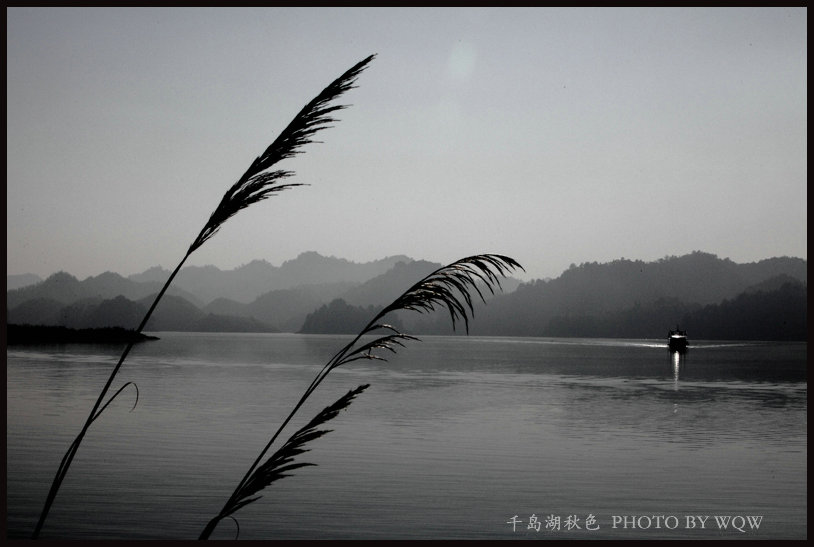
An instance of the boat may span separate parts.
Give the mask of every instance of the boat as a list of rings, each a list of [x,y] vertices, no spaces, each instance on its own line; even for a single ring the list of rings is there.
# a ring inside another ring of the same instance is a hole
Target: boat
[[[683,352],[687,350],[689,344],[686,331],[682,331],[677,325],[676,330],[670,330],[668,337],[668,346],[671,352]]]

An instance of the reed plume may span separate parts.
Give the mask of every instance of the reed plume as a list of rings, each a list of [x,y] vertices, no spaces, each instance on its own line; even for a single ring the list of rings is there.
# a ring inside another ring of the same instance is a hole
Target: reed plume
[[[331,103],[338,97],[354,87],[355,79],[376,55],[371,55],[351,68],[328,86],[305,106],[263,153],[256,158],[244,174],[225,194],[196,239],[190,246],[188,254],[194,251],[214,235],[225,221],[242,209],[266,198],[274,193],[300,185],[296,183],[280,184],[281,181],[293,175],[292,171],[278,170],[267,172],[271,167],[280,161],[300,153],[303,146],[312,142],[312,137],[320,130],[329,127],[331,123],[338,121],[331,114],[347,107]]]
[[[210,521],[199,539],[207,539],[222,518],[231,518],[237,523],[232,514],[241,508],[261,498],[259,493],[273,482],[291,475],[292,470],[317,464],[302,462],[293,463],[295,457],[309,451],[304,445],[332,431],[325,429],[317,429],[322,425],[336,417],[340,411],[348,407],[354,398],[368,388],[370,384],[364,384],[350,391],[331,405],[325,408],[307,424],[296,432],[264,463],[254,470],[239,490],[235,491],[232,502],[226,505],[218,516]]]
[[[276,193],[301,185],[297,183],[283,183],[295,173],[285,170],[268,171],[279,162],[302,152],[301,147],[312,142],[315,134],[337,120],[331,115],[347,106],[334,104],[335,99],[354,87],[355,80],[376,55],[371,55],[355,65],[335,80],[305,106],[262,154],[256,158],[245,172],[226,193],[177,266],[170,275],[137,328],[135,333],[141,333],[159,302],[189,256],[215,234],[226,221],[241,210]],[[131,341],[125,348],[98,397],[80,432],[71,444],[62,459],[31,538],[36,539],[39,535],[60,487],[84,437],[90,426],[129,383],[122,387],[103,405],[106,396],[118,372],[135,343]]]
[[[257,493],[292,470],[314,464],[293,463],[294,457],[306,451],[302,446],[323,435],[325,431],[318,434],[316,427],[336,416],[338,412],[330,409],[347,407],[355,396],[369,386],[365,385],[351,391],[298,431],[264,463],[260,464],[282,431],[308,398],[331,371],[340,366],[360,359],[387,360],[375,351],[384,349],[393,353],[407,341],[420,339],[402,332],[383,321],[388,314],[401,310],[409,310],[423,313],[444,307],[448,310],[454,328],[457,320],[463,320],[468,334],[470,316],[474,316],[474,292],[485,302],[482,286],[494,294],[495,287],[502,289],[499,278],[522,266],[510,257],[494,254],[483,254],[464,258],[434,271],[413,285],[373,317],[351,342],[345,346],[326,363],[305,391],[301,398],[253,463],[219,513],[208,522],[198,539],[208,539],[221,520],[229,518],[239,509],[259,499]],[[368,342],[360,343],[362,337],[377,332],[381,335]]]

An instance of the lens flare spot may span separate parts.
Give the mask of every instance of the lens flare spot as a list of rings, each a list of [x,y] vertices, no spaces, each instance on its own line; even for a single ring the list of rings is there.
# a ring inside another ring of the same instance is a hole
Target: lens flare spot
[[[473,72],[476,64],[477,56],[476,49],[473,44],[459,40],[453,46],[448,59],[448,72],[451,78],[461,80],[465,80],[469,78]]]

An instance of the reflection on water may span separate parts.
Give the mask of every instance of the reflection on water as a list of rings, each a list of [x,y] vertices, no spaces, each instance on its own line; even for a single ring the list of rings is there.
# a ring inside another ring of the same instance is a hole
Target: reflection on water
[[[681,362],[686,354],[676,351],[671,351],[671,357],[673,376],[673,389],[677,391],[678,389],[678,385]]]
[[[305,460],[318,464],[276,484],[240,515],[241,539],[329,538],[338,539],[428,538],[500,539],[533,538],[658,539],[739,537],[718,532],[650,530],[646,535],[611,529],[612,514],[762,514],[765,521],[755,539],[806,537],[807,384],[805,344],[695,343],[691,354],[666,356],[664,343],[646,341],[428,337],[382,363],[361,362],[333,371],[302,415],[308,418],[353,386],[368,382],[372,386],[330,425],[335,431],[316,442]],[[44,538],[194,539],[208,518],[219,509],[276,424],[292,406],[326,358],[347,341],[346,337],[274,335],[200,335],[161,333],[162,341],[138,346],[120,377],[137,382],[142,393],[137,410],[129,413],[131,402],[123,398],[95,423],[54,506]],[[85,418],[116,357],[108,349],[74,346],[7,351],[8,535],[13,538],[30,535],[59,459]],[[602,529],[595,533],[512,532],[506,521],[516,514],[526,523],[530,515],[594,513]],[[217,537],[234,537],[226,525]]]

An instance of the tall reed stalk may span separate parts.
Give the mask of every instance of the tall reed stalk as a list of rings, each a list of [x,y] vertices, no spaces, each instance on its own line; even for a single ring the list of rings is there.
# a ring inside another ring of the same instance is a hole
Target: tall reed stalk
[[[139,334],[144,328],[162,297],[190,255],[214,235],[226,221],[242,209],[267,198],[276,193],[302,184],[296,183],[281,183],[295,173],[285,170],[268,171],[280,161],[302,152],[301,147],[312,142],[312,138],[319,130],[329,127],[331,123],[337,121],[331,114],[347,106],[333,104],[334,100],[354,87],[355,80],[376,55],[371,55],[355,65],[335,80],[305,106],[262,154],[256,158],[239,180],[226,192],[221,201],[155,298],[136,330]],[[53,481],[32,537],[38,538],[61,485],[84,437],[90,426],[131,381],[114,393],[106,403],[102,404],[118,372],[134,344],[135,340],[128,343],[98,397],[80,432],[71,444],[61,461]]]
[[[388,350],[395,353],[397,346],[403,347],[405,341],[419,339],[403,333],[382,321],[389,313],[401,310],[410,310],[422,313],[432,311],[437,307],[447,307],[454,329],[456,319],[462,319],[469,332],[469,316],[474,314],[472,292],[485,302],[481,288],[485,286],[493,295],[495,286],[501,288],[499,278],[522,266],[510,257],[493,254],[483,254],[464,258],[436,270],[416,283],[381,311],[358,333],[354,339],[335,354],[323,367],[254,461],[219,513],[207,523],[198,539],[208,539],[221,520],[229,518],[239,509],[259,499],[258,493],[273,482],[288,475],[291,470],[314,464],[293,463],[294,457],[306,451],[303,445],[329,432],[316,428],[336,416],[339,410],[348,406],[356,396],[369,386],[363,385],[351,391],[319,414],[284,443],[265,463],[259,465],[282,431],[309,397],[332,370],[342,365],[361,359],[386,360],[381,356],[374,354],[374,350]],[[365,343],[361,342],[362,337],[380,331],[389,333]]]

